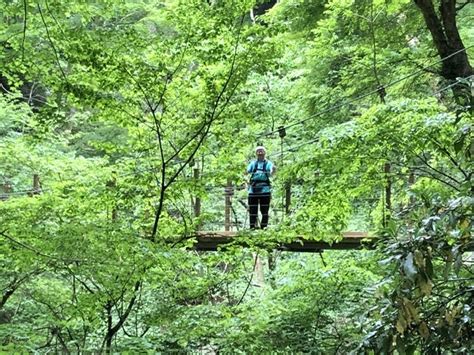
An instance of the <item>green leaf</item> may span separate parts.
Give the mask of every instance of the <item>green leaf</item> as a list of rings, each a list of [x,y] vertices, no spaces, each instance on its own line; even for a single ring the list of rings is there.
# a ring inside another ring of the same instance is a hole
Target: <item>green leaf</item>
[[[430,334],[430,333],[429,329],[427,325],[423,320],[418,327],[419,334],[425,339],[425,340],[429,338]]]
[[[396,327],[397,331],[401,334],[405,334],[404,333],[406,329],[408,324],[407,321],[401,313],[400,313],[396,323]]]
[[[406,353],[406,345],[405,338],[399,335],[396,338],[396,346],[397,350],[400,355],[405,355]],[[399,331],[400,334],[404,333]],[[397,329],[398,331],[398,326]]]

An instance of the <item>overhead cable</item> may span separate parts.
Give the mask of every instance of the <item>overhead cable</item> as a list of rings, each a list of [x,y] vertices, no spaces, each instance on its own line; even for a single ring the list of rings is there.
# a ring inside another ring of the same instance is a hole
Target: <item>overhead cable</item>
[[[334,111],[342,107],[372,95],[380,92],[380,90],[385,88],[390,87],[400,82],[416,75],[435,65],[440,63],[452,57],[473,47],[474,45],[469,46],[454,52],[449,55],[434,62],[420,69],[402,77],[389,83],[365,93],[343,102],[340,99],[340,103],[336,104],[335,106],[329,107],[306,118],[287,125],[281,127],[288,129],[313,119],[326,113]],[[279,129],[278,129],[258,134],[257,137],[264,137],[269,136],[279,131]]]

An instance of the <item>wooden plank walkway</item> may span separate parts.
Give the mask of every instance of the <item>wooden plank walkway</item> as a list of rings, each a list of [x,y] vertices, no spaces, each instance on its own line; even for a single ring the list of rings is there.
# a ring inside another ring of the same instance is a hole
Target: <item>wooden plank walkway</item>
[[[366,248],[371,248],[373,245],[373,238],[368,238],[366,232],[345,232],[341,241],[330,244],[327,242],[322,241],[306,240],[302,238],[297,241],[289,243],[282,243],[277,246],[276,249],[284,251],[301,252],[317,252],[328,249],[335,250],[346,250]],[[244,242],[240,245],[246,246],[245,238],[238,236],[238,232],[219,232],[201,231],[197,233],[194,249],[202,251],[216,251],[221,247],[225,247],[225,245],[234,242],[240,244],[238,241],[240,237]]]

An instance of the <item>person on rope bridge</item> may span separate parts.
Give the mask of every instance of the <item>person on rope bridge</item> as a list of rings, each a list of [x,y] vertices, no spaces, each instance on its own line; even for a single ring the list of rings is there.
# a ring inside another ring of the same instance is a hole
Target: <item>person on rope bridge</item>
[[[257,221],[259,206],[262,218],[260,225],[262,229],[266,228],[268,224],[269,214],[268,216],[271,198],[271,188],[270,177],[275,173],[275,165],[270,161],[265,159],[266,149],[262,146],[257,146],[255,150],[257,159],[250,162],[247,167],[247,172],[250,176],[248,188],[248,201],[250,221],[250,228],[255,229],[257,225]]]

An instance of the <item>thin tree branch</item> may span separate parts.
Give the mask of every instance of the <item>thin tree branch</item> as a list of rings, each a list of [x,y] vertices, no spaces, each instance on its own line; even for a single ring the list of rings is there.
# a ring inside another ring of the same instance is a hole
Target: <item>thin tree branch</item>
[[[430,135],[429,139],[434,143],[444,152],[455,167],[459,169],[459,170],[464,176],[467,180],[469,178],[468,174],[462,169],[460,165],[454,158],[450,153],[445,146],[443,146],[435,137],[431,137]]]
[[[459,185],[460,183],[458,180],[451,176],[445,173],[440,170],[435,168],[430,164],[425,156],[425,153],[423,153],[417,155],[420,160],[429,168],[439,174],[451,180],[457,184]]]
[[[59,55],[55,47],[49,32],[49,30],[45,20],[43,14],[40,4],[38,2],[37,6],[40,16],[45,27],[46,33],[51,46],[55,55],[56,60],[59,68],[66,83],[67,84],[69,85],[66,75],[61,65]]]
[[[45,0],[45,2],[46,8],[49,14],[53,19],[61,32],[65,37],[66,35],[63,29],[59,23],[56,18],[53,14],[49,7],[48,0]]]
[[[119,317],[119,321],[113,326],[111,326],[111,317],[109,317],[109,328],[107,333],[104,339],[104,342],[109,345],[112,339],[120,328],[121,328],[128,317],[135,303],[137,296],[137,292],[141,286],[141,281],[136,281],[134,289],[134,293],[129,302],[126,310],[123,315]],[[102,349],[104,344],[103,342]],[[110,310],[111,312],[111,307]]]
[[[2,231],[1,233],[0,231],[0,235],[12,242],[23,247],[24,248],[31,251],[40,256],[51,259],[56,260],[61,260],[60,258],[46,254],[43,253],[34,248],[15,239],[11,237],[5,233],[7,231]]]
[[[213,122],[218,119],[220,115],[225,109],[229,103],[232,96],[235,91],[238,84],[234,86],[231,91],[229,96],[224,103],[223,107],[216,113],[216,111],[222,98],[228,87],[235,72],[236,61],[237,57],[237,49],[240,42],[240,36],[244,18],[242,15],[236,42],[234,46],[234,51],[231,66],[225,82],[213,105],[213,108],[209,118],[208,122],[204,124],[201,128],[207,127],[205,131],[195,148],[185,162],[171,178],[167,185],[167,188],[188,164],[194,158],[195,154],[203,142],[207,135]]]
[[[472,0],[467,0],[465,3],[461,4],[457,7],[456,8],[456,13],[457,13],[461,10],[467,5],[472,3]]]
[[[429,177],[442,183],[450,187],[456,191],[460,192],[460,189],[454,185],[438,177],[432,173],[430,171],[420,167],[416,167],[415,166],[414,171],[418,171],[423,172],[427,175],[420,175],[423,176]]]
[[[234,72],[237,55],[237,49],[240,42],[240,36],[243,24],[244,17],[242,15],[236,42],[234,48],[232,61],[226,81],[213,104],[212,111],[209,116],[209,120],[200,128],[204,131],[196,145],[186,160],[169,179],[165,184],[166,173],[164,168],[166,168],[162,146],[161,136],[159,136],[160,152],[163,161],[162,168],[162,176],[160,194],[160,198],[158,208],[155,214],[155,218],[151,236],[151,240],[154,241],[157,232],[159,220],[163,209],[165,190],[172,184],[187,165],[193,160],[196,153],[201,146],[207,136],[212,124],[219,116],[219,115],[224,110],[220,110],[216,116],[216,110],[233,76]],[[227,106],[229,98],[224,105]],[[186,145],[190,143],[189,139]],[[181,151],[185,147],[181,147]]]
[[[23,28],[22,47],[22,61],[24,61],[25,42],[26,38],[27,24],[27,0],[23,0],[23,7],[24,13],[23,24]]]
[[[259,254],[257,253],[255,256],[255,258],[252,272],[244,292],[239,300],[236,305],[236,306],[240,305],[244,298],[250,286],[255,272]]]

